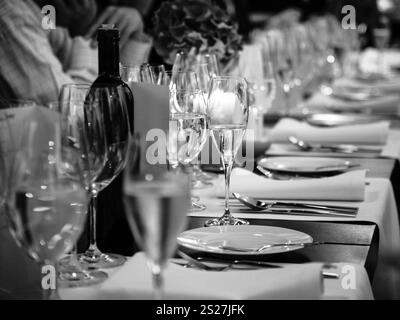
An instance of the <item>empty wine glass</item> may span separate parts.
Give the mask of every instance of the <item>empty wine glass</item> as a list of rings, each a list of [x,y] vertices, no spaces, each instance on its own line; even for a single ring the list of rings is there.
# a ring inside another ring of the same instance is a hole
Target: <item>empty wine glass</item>
[[[73,149],[61,145],[59,117],[54,117],[53,122],[46,120],[31,119],[24,124],[22,143],[16,157],[16,169],[13,174],[12,188],[7,200],[8,204],[11,209],[8,216],[10,221],[10,229],[18,245],[24,248],[33,259],[48,269],[53,269],[56,275],[56,262],[73,247],[82,232],[86,220],[87,202],[87,195],[81,179],[80,158],[75,156]],[[43,298],[57,298],[57,285],[55,289],[47,290],[43,287]]]
[[[92,185],[96,180],[102,171],[106,160],[103,150],[106,150],[105,140],[103,134],[102,116],[99,109],[85,107],[85,102],[90,86],[85,84],[66,84],[61,89],[60,96],[60,100],[57,104],[53,103],[53,110],[59,111],[61,118],[61,135],[62,143],[72,148],[81,162],[81,173],[83,182],[89,199],[91,198],[90,191]],[[62,286],[71,287],[77,287],[97,284],[103,281],[107,278],[107,274],[101,271],[85,270],[77,258],[76,245],[68,256],[59,262],[59,278]],[[85,121],[89,121],[96,130],[91,130],[91,134],[97,136],[96,140],[96,144],[89,145]]]
[[[221,218],[214,219],[206,221],[206,226],[235,225],[249,224],[247,221],[233,217],[230,212],[229,202],[230,194],[229,188],[231,172],[236,155],[242,143],[242,140],[245,133],[248,121],[249,112],[248,95],[248,88],[246,80],[240,77],[222,76],[211,79],[211,87],[208,100],[207,114],[209,119],[210,125],[209,127],[215,144],[220,153],[225,175],[225,211]]]
[[[166,70],[164,65],[149,65],[149,69],[154,82],[154,84],[161,85],[165,84],[165,74]]]
[[[179,110],[179,112],[170,112],[168,140],[168,163],[173,169],[177,169],[180,165],[188,170],[192,169],[191,162],[198,157],[204,146],[208,138],[208,121],[206,113],[206,104],[203,93],[199,90],[191,91],[186,90],[175,92],[175,97],[174,102],[178,105],[170,109]],[[197,201],[192,201],[192,210],[204,210],[207,208]]]
[[[155,83],[155,79],[153,77],[152,73],[148,64],[142,64],[144,65],[136,66],[126,66],[122,65],[121,68],[121,79],[129,85],[133,82],[135,82],[153,84]]]
[[[129,95],[126,95],[126,88],[120,85],[116,86],[106,87],[95,84],[91,86],[85,101],[85,111],[97,107],[101,115],[103,125],[102,129],[95,128],[89,119],[85,118],[85,127],[89,146],[98,144],[105,140],[106,149],[97,149],[105,158],[105,164],[102,170],[90,188],[91,197],[89,218],[90,226],[90,243],[89,247],[84,254],[80,255],[80,262],[85,266],[89,268],[112,268],[122,264],[127,260],[124,256],[117,254],[106,254],[101,252],[97,245],[96,229],[97,205],[98,194],[110,184],[122,171],[126,164],[126,157],[130,136],[130,129],[128,111],[133,106],[129,105]],[[97,135],[100,131],[100,137]]]
[[[174,254],[177,244],[176,239],[185,226],[187,210],[189,206],[190,192],[189,177],[180,173],[166,173],[150,174],[152,173],[138,175],[135,165],[135,161],[128,161],[128,165],[124,175],[124,200],[128,222],[136,241],[145,253],[147,257],[153,280],[154,294],[154,299],[161,299],[163,295],[163,270],[168,260]]]
[[[206,99],[207,99],[210,86],[210,82],[212,78],[220,74],[220,71],[216,54],[204,53],[195,54],[191,52],[187,53],[183,52],[178,52],[176,56],[173,68],[174,72],[186,72],[190,71],[195,73],[198,81],[198,87],[203,93]],[[214,186],[211,182],[215,177],[202,171],[200,165],[200,159],[197,159],[195,163],[193,163],[193,182],[194,180],[193,189],[201,189]]]
[[[171,74],[170,91],[171,95],[173,95],[178,91],[185,91],[183,90],[192,91],[196,91],[200,89],[198,79],[196,73],[193,71],[179,71],[173,70]]]

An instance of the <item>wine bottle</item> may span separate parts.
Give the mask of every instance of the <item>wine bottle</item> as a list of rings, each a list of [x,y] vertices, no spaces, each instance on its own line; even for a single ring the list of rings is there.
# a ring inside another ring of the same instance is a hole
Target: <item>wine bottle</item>
[[[118,99],[124,104],[129,114],[130,129],[132,134],[134,124],[133,120],[134,116],[134,100],[132,92],[128,85],[120,78],[120,67],[119,42],[120,38],[119,31],[114,25],[103,24],[98,30],[97,41],[98,39],[98,67],[99,75],[92,85],[92,89],[108,87],[110,88],[110,92],[117,93],[119,95]]]

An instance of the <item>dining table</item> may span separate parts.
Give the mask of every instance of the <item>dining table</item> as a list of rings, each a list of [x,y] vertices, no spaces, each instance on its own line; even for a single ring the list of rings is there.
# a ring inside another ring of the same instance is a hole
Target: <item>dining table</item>
[[[390,267],[385,265],[385,250],[395,251],[400,241],[399,231],[400,227],[397,207],[400,199],[398,179],[400,173],[398,159],[383,157],[355,157],[350,160],[360,166],[349,170],[367,169],[366,200],[350,203],[360,209],[359,214],[353,219],[302,217],[267,215],[260,213],[241,213],[237,200],[231,200],[233,206],[232,213],[249,221],[251,225],[257,225],[286,228],[303,232],[322,244],[287,253],[274,254],[257,257],[257,260],[284,265],[302,265],[312,263],[321,263],[336,265],[336,274],[338,266],[352,265],[357,267],[364,282],[360,286],[361,290],[348,291],[340,287],[340,279],[324,279],[325,287],[325,294],[321,299],[367,299],[394,298],[397,293],[394,281],[398,275]],[[38,266],[16,244],[9,232],[4,217],[0,221],[0,251],[3,260],[9,263],[0,265],[0,294],[5,297],[34,298],[40,297],[40,274]],[[190,213],[186,230],[200,228],[208,218],[221,216],[223,209],[223,199],[215,196],[213,188],[195,192],[207,207],[206,212]],[[99,287],[61,290],[61,297],[67,299],[98,299],[97,292],[105,292]],[[247,159],[256,174],[260,175],[256,168],[256,162],[266,157],[288,156],[287,153],[269,155],[265,148],[259,148],[260,152],[254,154],[252,159]],[[201,259],[209,255],[184,248],[179,248],[194,257]],[[218,172],[219,166],[203,166],[209,172]],[[347,201],[335,201],[334,204],[349,205]],[[320,201],[312,202],[318,204],[332,204],[332,202]],[[112,276],[119,268],[113,270],[105,270]],[[345,160],[350,158],[333,155],[340,160]],[[105,293],[105,298],[113,298]],[[139,250],[135,248],[134,255]],[[387,277],[389,273],[393,277]]]

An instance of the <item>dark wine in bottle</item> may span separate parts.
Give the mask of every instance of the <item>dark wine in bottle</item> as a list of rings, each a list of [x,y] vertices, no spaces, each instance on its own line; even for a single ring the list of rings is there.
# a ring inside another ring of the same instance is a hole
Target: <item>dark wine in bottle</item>
[[[99,108],[102,117],[104,134],[107,149],[106,162],[104,169],[95,181],[101,185],[101,189],[107,186],[122,170],[124,166],[129,142],[130,130],[133,130],[133,112],[134,104],[133,95],[128,85],[120,78],[119,55],[119,31],[112,25],[103,25],[98,31],[99,69],[99,75],[92,85],[88,95],[88,103],[94,108]]]

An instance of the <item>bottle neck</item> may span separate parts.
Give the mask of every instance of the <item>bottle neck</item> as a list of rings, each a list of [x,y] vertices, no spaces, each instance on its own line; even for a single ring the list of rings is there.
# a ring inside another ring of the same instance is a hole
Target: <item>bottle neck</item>
[[[98,46],[99,54],[99,75],[107,74],[107,75],[116,77],[120,77],[119,60],[119,44],[118,40],[114,39],[102,39],[102,41],[99,41],[99,48]]]

